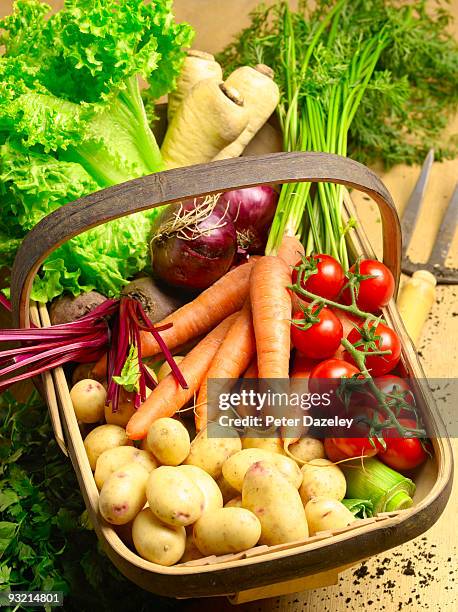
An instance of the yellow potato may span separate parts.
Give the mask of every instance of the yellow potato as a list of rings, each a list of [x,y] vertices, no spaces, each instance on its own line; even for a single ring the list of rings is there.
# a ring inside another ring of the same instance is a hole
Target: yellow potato
[[[243,508],[229,507],[205,512],[194,525],[193,536],[196,545],[203,555],[220,555],[244,551],[256,545],[261,535],[261,525],[258,518],[252,512]]]
[[[242,502],[242,498],[241,496],[237,496],[227,502],[224,506],[225,507],[236,507],[240,508],[243,507]]]
[[[158,465],[154,457],[148,452],[137,448],[133,446],[123,446],[119,447],[111,448],[102,453],[97,460],[94,476],[95,481],[99,491],[108,477],[116,470],[130,462],[137,462],[145,468],[149,472],[156,468]]]
[[[132,441],[128,439],[125,429],[117,425],[105,424],[95,428],[85,437],[84,444],[89,461],[92,470],[95,470],[97,461],[100,455],[105,451],[112,448],[128,445],[132,446]]]
[[[259,541],[261,544],[272,545],[281,544],[297,540],[308,538],[308,528],[303,505],[297,489],[271,464],[264,461],[260,461],[253,464],[248,470],[244,479],[242,493],[242,501],[243,507],[252,511],[258,518],[261,524],[261,537]]]
[[[304,437],[287,447],[289,451],[294,458],[299,460],[300,463],[305,462],[309,462],[315,459],[322,459],[327,458],[324,449],[324,445],[321,440],[310,437]]]
[[[103,418],[106,398],[106,391],[102,384],[98,381],[86,378],[79,381],[73,386],[70,392],[70,396],[77,419],[83,423],[95,423],[99,421]]]
[[[357,520],[349,509],[348,509],[339,501],[335,499],[330,499],[323,497],[313,497],[305,506],[305,512],[311,536],[318,532],[343,528],[349,525]]]
[[[157,518],[168,525],[184,527],[193,523],[199,518],[203,511],[205,503],[204,495],[193,479],[176,467],[166,466],[161,466],[151,472],[147,482],[146,491],[147,500],[150,508]]]
[[[153,514],[149,508],[145,508],[136,517],[133,523],[132,530],[132,536],[135,548],[140,556],[149,561],[165,566],[170,566],[179,561],[185,551],[186,535],[184,527],[174,527],[161,523]]]
[[[190,561],[202,558],[202,554],[197,547],[194,541],[193,535],[191,530],[191,532],[186,534],[186,539],[185,550],[182,557],[180,559],[180,563],[184,563]]]
[[[217,484],[221,491],[223,498],[224,503],[225,503],[237,496],[240,493],[230,485],[227,481],[222,474],[221,474],[217,480],[216,479]]]
[[[204,507],[203,512],[210,510],[214,510],[223,507],[223,496],[216,482],[209,474],[199,467],[191,465],[182,465],[177,468],[191,478],[200,489],[204,498]]]
[[[250,466],[259,461],[265,461],[276,467],[281,474],[297,488],[301,485],[302,475],[300,470],[295,461],[285,456],[259,448],[244,449],[233,455],[224,463],[222,469],[224,477],[229,484],[240,493],[242,489],[244,477]]]
[[[102,487],[99,498],[99,510],[104,519],[111,524],[122,525],[132,521],[144,506],[146,501],[146,484],[149,474],[147,470],[138,463],[133,462],[123,466],[111,474]]]
[[[161,382],[167,375],[171,373],[171,368],[167,361],[165,361],[158,370],[157,377],[158,382]],[[177,356],[173,356],[173,358],[176,364],[179,365],[184,358],[184,356],[176,355]]]
[[[324,497],[341,501],[345,496],[346,490],[346,481],[342,470],[327,459],[315,459],[301,468],[303,476],[303,480],[299,491],[304,505],[313,497]]]
[[[132,415],[134,414],[136,410],[134,400],[134,394],[126,392],[124,389],[121,389],[117,412],[113,412],[112,407],[110,402],[104,409],[105,421],[110,424],[118,425],[125,428]],[[146,398],[151,393],[151,389],[147,388],[146,391]]]
[[[260,438],[256,437],[252,438],[246,437],[242,437],[242,449],[251,448],[260,448],[269,451],[273,453],[277,453],[283,455],[285,454],[283,448],[282,440],[278,437],[272,437]]]
[[[89,363],[82,363],[77,365],[73,371],[71,379],[72,381],[72,385],[74,385],[80,381],[84,379],[90,379],[92,376],[93,380],[92,369],[96,363],[94,362]],[[101,380],[98,381],[101,382]]]
[[[190,448],[190,437],[187,430],[181,422],[175,419],[165,417],[157,420],[150,426],[147,436],[147,446],[162,465],[177,466],[183,462],[189,454]]]
[[[200,432],[192,442],[190,452],[184,463],[188,465],[195,465],[201,468],[207,472],[216,480],[221,474],[222,466],[227,459],[242,448],[240,438],[233,432],[235,437],[212,437],[212,433],[217,433],[217,428],[213,429],[206,428]]]

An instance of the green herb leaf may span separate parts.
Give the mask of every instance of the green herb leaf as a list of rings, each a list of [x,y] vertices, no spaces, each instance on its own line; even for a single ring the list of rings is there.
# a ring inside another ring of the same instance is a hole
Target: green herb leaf
[[[129,392],[138,392],[139,390],[140,369],[138,353],[138,349],[135,345],[131,345],[127,358],[123,366],[120,376],[113,376],[112,379],[119,385]]]

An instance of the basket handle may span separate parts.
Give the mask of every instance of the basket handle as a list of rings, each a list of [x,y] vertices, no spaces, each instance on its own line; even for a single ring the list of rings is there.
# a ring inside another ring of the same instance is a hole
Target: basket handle
[[[237,158],[170,170],[138,178],[94,193],[61,207],[43,219],[25,238],[18,252],[12,269],[11,286],[12,305],[16,325],[29,326],[29,298],[34,277],[42,263],[51,252],[71,238],[89,229],[111,220],[167,203],[249,186],[294,182],[330,182],[357,189],[369,195],[378,205],[381,213],[383,233],[383,259],[394,275],[397,290],[400,274],[401,240],[400,224],[392,198],[384,185],[374,172],[358,162],[334,154],[292,152]]]

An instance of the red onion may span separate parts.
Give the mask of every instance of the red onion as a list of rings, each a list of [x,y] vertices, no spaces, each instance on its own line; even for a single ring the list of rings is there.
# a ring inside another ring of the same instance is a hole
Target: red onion
[[[209,196],[204,199],[190,200],[170,205],[158,218],[154,225],[150,245],[153,271],[157,277],[172,286],[196,290],[201,290],[207,288],[228,271],[233,261],[237,248],[236,233],[234,225],[226,207],[220,206],[215,196]]]
[[[263,253],[267,241],[268,231],[275,213],[278,197],[277,193],[271,186],[258,186],[235,190],[223,193],[220,198],[218,204],[228,208],[228,211],[234,223],[237,233],[237,241],[240,253]]]

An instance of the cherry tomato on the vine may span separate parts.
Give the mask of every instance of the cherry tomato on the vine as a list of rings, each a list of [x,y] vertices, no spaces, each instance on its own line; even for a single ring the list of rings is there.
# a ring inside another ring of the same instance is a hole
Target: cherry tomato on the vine
[[[374,378],[374,382],[379,389],[385,394],[399,395],[403,399],[410,405],[415,405],[415,400],[409,385],[404,378],[391,374],[387,374]]]
[[[345,283],[345,276],[342,267],[338,261],[329,255],[323,254],[317,254],[306,257],[305,269],[309,272],[312,272],[309,277],[301,282],[302,288],[314,294],[334,301],[340,293]],[[293,270],[292,280],[295,285],[298,279],[298,270]],[[300,261],[295,265],[300,267],[304,263]]]
[[[326,438],[324,441],[324,447],[327,458],[331,461],[335,463],[347,458],[345,454],[338,450],[334,442],[334,438]]]
[[[373,278],[367,278],[359,281],[359,285],[356,292],[356,302],[358,307],[363,311],[372,313],[376,312],[382,307],[388,304],[394,293],[395,284],[393,275],[389,269],[382,263],[376,260],[366,259],[355,264],[350,268],[349,272],[363,276],[370,276]],[[347,286],[343,291],[342,298],[343,303],[347,304],[351,304],[351,293]]]
[[[390,428],[384,431],[384,437],[386,445],[386,450],[380,450],[378,457],[388,466],[396,470],[408,470],[416,468],[426,460],[428,455],[420,439],[415,437],[402,437],[394,428]],[[418,427],[415,420],[400,418],[399,423],[405,427],[415,429]]]
[[[399,337],[393,330],[383,323],[378,323],[376,328],[372,323],[365,327],[353,329],[348,335],[347,340],[353,345],[357,344],[356,349],[360,351],[367,351],[370,353],[376,351],[390,351],[390,353],[384,354],[376,354],[366,356],[365,364],[372,377],[377,377],[388,373],[396,366],[399,361],[401,353],[401,343]],[[352,363],[356,363],[350,353],[347,350],[344,354],[346,360]]]
[[[318,393],[322,394],[327,393],[332,394],[335,399],[337,389],[340,387],[342,378],[350,378],[356,374],[360,373],[358,369],[347,361],[336,359],[329,359],[321,362],[313,368],[310,374],[309,381],[309,389],[310,393]]]
[[[379,446],[375,440],[373,445],[368,437],[343,437],[339,438],[335,438],[332,438],[335,448],[347,458],[367,457],[371,457],[375,455],[379,452]]]
[[[336,448],[348,458],[357,457],[370,457],[375,455],[382,446],[376,437],[369,438],[371,422],[377,415],[372,406],[366,404],[356,405],[351,404],[350,406],[341,410],[339,416],[347,419],[351,419],[351,425],[337,426],[332,429],[333,435],[332,439]]]
[[[331,357],[339,347],[343,334],[343,328],[341,323],[335,314],[326,307],[313,306],[310,317],[302,311],[299,311],[294,314],[293,321],[291,328],[291,339],[294,346],[306,357],[313,359],[325,359]]]

